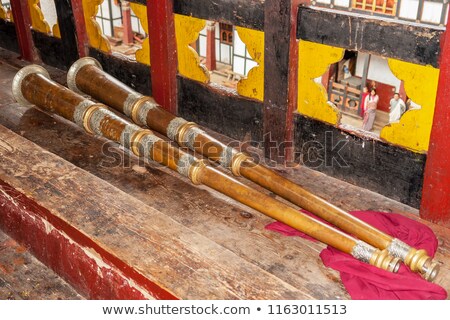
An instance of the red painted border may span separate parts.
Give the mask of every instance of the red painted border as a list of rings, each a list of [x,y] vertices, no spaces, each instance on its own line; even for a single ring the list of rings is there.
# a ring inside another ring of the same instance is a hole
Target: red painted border
[[[68,282],[81,294],[93,299],[145,299],[144,295],[130,284],[129,279],[148,291],[150,295],[158,299],[172,300],[177,299],[174,295],[170,293],[145,277],[123,261],[101,247],[95,242],[84,234],[6,183],[0,179],[0,227],[9,235],[28,248],[39,260],[52,269]],[[89,248],[89,252],[95,251],[105,264],[112,268],[99,267],[95,260],[87,254],[83,248]],[[54,228],[49,228],[50,224]]]
[[[38,56],[34,46],[34,44],[31,32],[31,19],[29,10],[28,5],[28,1],[12,0],[10,2],[17,36],[22,59],[32,62],[36,62],[38,60]]]
[[[75,21],[78,51],[80,58],[87,56],[88,45],[89,43],[85,24],[83,7],[82,4],[82,0],[71,0],[73,13]]]
[[[294,113],[297,109],[298,79],[298,42],[296,38],[297,18],[299,5],[302,3],[306,4],[310,4],[310,0],[292,0],[291,5],[291,15],[290,46],[289,74],[288,83],[288,100],[285,133],[285,140],[288,144],[285,149],[285,161],[290,162],[294,161],[294,147],[293,143],[294,139]]]
[[[177,60],[176,41],[173,8],[173,0],[148,0],[147,5],[149,37],[150,46],[152,95],[159,104],[165,109],[174,114],[177,114],[177,82],[176,78],[177,72]]]
[[[450,141],[450,40],[450,25],[447,25],[447,29],[441,40],[440,73],[434,119],[431,133],[429,150],[426,164],[421,207],[420,214],[422,218],[450,228],[450,163],[449,159]]]

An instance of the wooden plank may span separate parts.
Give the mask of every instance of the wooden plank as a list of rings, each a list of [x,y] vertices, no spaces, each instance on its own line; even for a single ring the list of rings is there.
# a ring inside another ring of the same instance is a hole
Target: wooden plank
[[[214,1],[206,0],[174,0],[174,12],[180,14],[208,20],[217,21],[237,26],[263,31],[264,29],[264,0],[218,0]]]
[[[14,20],[14,24],[16,29],[16,34],[18,39],[20,51],[22,58],[28,61],[33,62],[37,61],[38,57],[34,46],[31,31],[31,19],[27,1],[12,0],[10,1]]]
[[[284,162],[287,154],[291,160],[292,148],[289,148],[292,142],[293,134],[293,128],[292,115],[295,108],[295,94],[296,90],[295,77],[290,76],[295,73],[297,58],[297,49],[294,31],[291,27],[291,19],[293,11],[292,1],[288,0],[265,0],[265,24],[264,33],[265,37],[264,90],[263,127],[263,133],[265,157],[278,162]],[[291,72],[291,65],[295,65]],[[278,23],[271,23],[276,20]]]
[[[63,280],[40,262],[24,247],[0,231],[0,300],[48,300],[77,300],[84,299],[78,293]]]
[[[324,9],[313,9],[305,7],[300,7],[297,22],[297,38],[309,41],[377,55],[385,57],[392,58],[423,65],[439,66],[440,38],[444,31],[409,23],[391,22],[351,13],[332,11]]]
[[[428,158],[425,169],[424,185],[421,209],[421,217],[428,220],[450,227],[450,164],[448,160],[448,151],[450,147],[450,42],[450,30],[448,26],[443,38],[442,45],[441,65],[434,119],[430,139],[430,145],[428,153]]]
[[[213,270],[206,273],[205,277],[211,275],[206,284],[216,290],[226,290],[231,297],[241,291],[240,297],[256,296],[255,291],[260,281],[268,281],[273,276],[295,288],[294,295],[309,299],[349,298],[335,271],[323,267],[317,255],[324,246],[318,243],[312,243],[299,238],[288,238],[263,229],[273,220],[218,193],[202,187],[193,187],[191,183],[177,174],[154,163],[146,164],[103,140],[84,134],[76,127],[57,117],[50,116],[33,108],[18,106],[9,102],[0,108],[0,122],[45,149],[61,157],[86,171],[139,200],[139,208],[146,205],[151,207],[208,240],[203,240],[197,238],[187,242],[201,247],[210,240],[221,247],[219,255],[229,261],[217,272],[214,264],[197,269]],[[179,290],[183,293],[193,290],[191,297],[198,295],[196,284],[204,281],[194,277],[190,288],[186,287],[189,280],[177,284],[185,286]],[[166,280],[170,282],[187,277],[185,273],[175,275],[171,272]],[[5,101],[10,95],[9,90],[0,88],[0,101]],[[260,296],[273,296],[271,285],[267,284]],[[152,215],[144,213],[143,220],[157,224]],[[234,264],[246,266],[250,264],[258,268],[249,267],[244,270],[232,267]],[[128,202],[122,199],[126,212],[139,212],[127,206]],[[123,222],[105,221],[103,225],[114,226]],[[14,75],[14,71],[5,71],[3,64],[1,75]],[[221,265],[223,259],[212,254],[211,258]],[[141,218],[136,216],[134,224],[142,225]],[[249,289],[241,281],[249,282],[255,289]],[[192,265],[192,261],[182,261],[186,268]],[[135,247],[147,247],[147,241]],[[233,279],[227,278],[226,273],[233,273]],[[88,190],[96,190],[95,185],[89,185]],[[191,253],[185,251],[186,259],[190,259]],[[176,235],[167,235],[171,239],[178,239]],[[97,190],[101,194],[108,194],[105,190]],[[78,195],[85,196],[83,191],[77,191]],[[248,273],[258,277],[247,278]],[[278,295],[291,296],[283,293],[283,289]],[[53,187],[46,194],[53,194]],[[158,269],[151,273],[158,276]],[[9,82],[2,88],[10,88]],[[51,186],[43,185],[42,190]],[[240,286],[240,291],[234,288]],[[77,170],[73,175],[78,176]]]
[[[239,257],[228,250],[196,232],[184,227],[167,216],[97,178],[59,158],[6,129],[0,127],[0,140],[4,142],[0,151],[0,177],[13,187],[25,191],[28,197],[51,212],[43,218],[50,224],[49,230],[56,229],[67,233],[71,240],[77,243],[82,234],[89,236],[93,242],[89,243],[102,260],[112,263],[131,279],[141,286],[146,284],[139,274],[178,297],[186,299],[302,299],[310,297],[292,286]],[[242,275],[251,274],[251,278]],[[126,265],[121,266],[119,260]],[[82,192],[91,190],[95,192]]]
[[[149,32],[151,69],[152,80],[152,93],[155,100],[164,108],[174,114],[177,114],[177,82],[176,78],[177,70],[177,50],[175,32],[173,9],[173,0],[148,0],[147,3],[148,28]]]
[[[62,44],[63,49],[64,47],[64,55],[62,58],[64,65],[68,68],[77,60],[78,60],[80,56],[78,52],[77,35],[74,13],[72,7],[72,0],[61,0],[59,1],[55,1],[55,6],[57,14],[58,25],[60,29]]]

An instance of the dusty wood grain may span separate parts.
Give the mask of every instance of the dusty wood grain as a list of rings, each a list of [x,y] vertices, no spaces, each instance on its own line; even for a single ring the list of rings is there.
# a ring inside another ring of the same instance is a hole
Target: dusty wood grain
[[[84,299],[80,295],[75,292],[67,283],[46,267],[29,253],[26,248],[22,246],[2,232],[0,230],[0,300],[32,300],[49,299],[53,300],[60,299],[69,299],[73,300]]]

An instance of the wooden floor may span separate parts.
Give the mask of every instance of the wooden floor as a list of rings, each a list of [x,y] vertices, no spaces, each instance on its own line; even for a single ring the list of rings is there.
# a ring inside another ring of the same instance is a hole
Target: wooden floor
[[[214,191],[201,186],[194,186],[184,178],[153,162],[145,163],[105,140],[85,134],[80,128],[58,117],[47,114],[33,107],[20,106],[14,102],[10,92],[12,78],[22,64],[11,53],[0,50],[0,141],[0,179],[21,192],[81,233],[90,237],[96,244],[136,270],[142,275],[178,298],[189,299],[349,299],[337,272],[322,265],[319,255],[324,245],[297,238],[287,238],[263,228],[273,220]],[[280,168],[280,172],[335,204],[347,210],[374,210],[403,213],[417,220],[417,210],[377,194],[332,178],[304,167]],[[450,237],[448,229],[425,223],[432,227],[439,239],[440,245],[436,258],[444,263],[437,283],[450,291]],[[64,84],[65,73],[52,70],[51,75],[58,81]]]
[[[68,299],[73,300],[83,299],[76,291],[56,274],[40,262],[22,246],[2,232],[0,230],[0,300],[34,300],[39,299],[62,300]]]

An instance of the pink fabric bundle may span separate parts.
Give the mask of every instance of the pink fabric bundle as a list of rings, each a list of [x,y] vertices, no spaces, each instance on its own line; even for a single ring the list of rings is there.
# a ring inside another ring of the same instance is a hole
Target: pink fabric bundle
[[[340,272],[342,282],[353,299],[415,300],[422,299],[447,299],[447,292],[441,287],[422,279],[420,275],[412,272],[403,263],[398,273],[391,273],[361,262],[348,255],[329,246],[321,252],[320,256],[325,266],[332,268]],[[355,211],[351,214],[384,232],[418,249],[424,249],[433,257],[437,249],[438,242],[432,230],[428,227],[418,222],[397,214],[366,211]],[[266,225],[266,229],[278,232],[288,236],[298,236],[312,241],[316,240],[280,222],[276,222]],[[302,211],[311,216],[309,212]],[[313,217],[322,221],[319,217]]]

